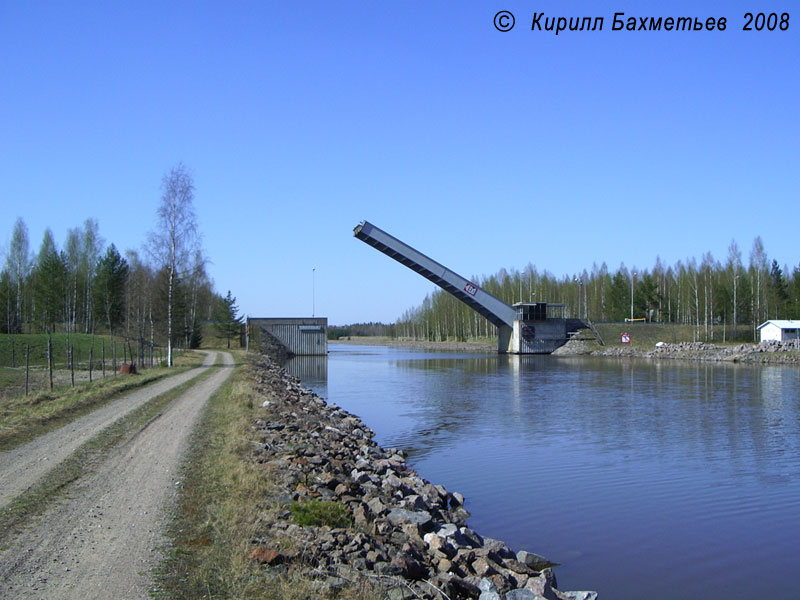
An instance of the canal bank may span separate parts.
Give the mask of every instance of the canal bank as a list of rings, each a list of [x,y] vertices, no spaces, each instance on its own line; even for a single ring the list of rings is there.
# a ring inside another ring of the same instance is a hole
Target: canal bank
[[[659,342],[651,349],[628,346],[618,346],[600,349],[585,342],[576,341],[568,343],[553,353],[558,356],[581,355],[616,358],[639,358],[661,360],[683,360],[759,364],[800,365],[800,350],[796,342],[767,341],[755,344],[720,345],[703,342],[687,342],[673,343]]]
[[[595,341],[571,340],[551,354],[555,356],[575,356],[586,355],[610,358],[640,358],[662,360],[681,360],[762,364],[800,365],[800,350],[795,342],[768,341],[756,344],[718,344],[703,342],[679,342],[675,343],[659,342],[648,348],[640,346],[618,344],[601,347]],[[331,344],[371,345],[422,350],[457,352],[477,352],[496,353],[496,343],[492,341],[462,342],[450,341],[426,341],[381,337],[353,336],[345,339],[331,340]]]
[[[495,339],[489,339],[482,341],[439,341],[417,340],[409,338],[393,338],[385,336],[348,336],[334,340],[329,340],[329,344],[380,346],[425,350],[467,352],[483,352],[495,354],[497,350],[497,343]]]
[[[251,460],[279,481],[275,500],[285,505],[282,518],[272,523],[255,539],[250,558],[279,573],[288,567],[301,570],[316,580],[322,595],[333,595],[353,586],[377,587],[380,598],[435,598],[497,600],[589,600],[598,596],[593,592],[563,592],[558,589],[552,562],[525,550],[515,552],[503,542],[483,536],[467,527],[463,496],[427,481],[407,466],[403,450],[381,447],[372,440],[374,433],[359,418],[317,396],[268,357],[254,359],[256,391],[263,400],[260,415],[251,426]],[[298,515],[316,513],[337,516],[329,525],[314,525]]]

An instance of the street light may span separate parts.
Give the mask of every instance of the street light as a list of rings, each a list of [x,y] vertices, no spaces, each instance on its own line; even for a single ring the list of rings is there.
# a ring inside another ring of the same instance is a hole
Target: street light
[[[638,273],[634,271],[633,273],[632,271],[631,286],[631,302],[630,321],[633,321],[634,313],[634,285],[635,277]]]
[[[737,284],[739,276],[738,273],[734,275],[733,282],[733,338],[736,339],[737,337]]]
[[[581,278],[575,278],[574,281],[578,283],[579,287],[578,292],[578,317],[580,320],[581,316],[581,294],[583,283]]]
[[[312,268],[312,318],[315,317],[315,268]]]

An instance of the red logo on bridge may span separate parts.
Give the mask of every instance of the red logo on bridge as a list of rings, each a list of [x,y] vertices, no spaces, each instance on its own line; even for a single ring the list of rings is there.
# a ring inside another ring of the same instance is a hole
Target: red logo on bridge
[[[475,296],[478,290],[477,286],[473,284],[468,282],[464,287],[464,291],[470,295]]]

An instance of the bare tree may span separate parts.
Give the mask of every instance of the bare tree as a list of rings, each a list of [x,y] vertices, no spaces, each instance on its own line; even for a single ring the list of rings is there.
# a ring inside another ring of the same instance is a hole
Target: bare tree
[[[728,250],[728,258],[726,266],[731,283],[733,292],[732,303],[733,333],[733,339],[737,338],[738,312],[737,314],[738,304],[737,292],[738,290],[738,281],[742,271],[741,252],[735,240],[732,240]]]
[[[192,261],[187,279],[188,291],[186,318],[187,321],[185,326],[188,337],[187,344],[190,347],[196,347],[196,342],[199,342],[198,336],[199,332],[199,323],[198,310],[200,302],[200,298],[204,288],[210,289],[210,284],[206,269],[206,265],[208,261],[201,248],[195,247],[192,258]]]
[[[125,306],[125,327],[124,334],[127,344],[132,338],[141,339],[145,337],[147,322],[149,320],[150,330],[150,342],[154,344],[154,325],[152,313],[152,306],[154,293],[155,275],[150,266],[144,263],[136,252],[129,250],[126,254],[126,261],[129,266],[126,289]]]
[[[767,255],[761,237],[757,236],[754,240],[752,249],[750,255],[750,266],[749,270],[754,294],[753,299],[753,319],[752,324],[754,335],[756,334],[758,324],[765,320],[768,313],[768,309],[766,301],[765,286],[761,284],[765,280],[768,270]]]
[[[92,218],[87,218],[84,223],[81,253],[81,269],[83,282],[84,318],[84,333],[94,332],[94,323],[92,307],[92,291],[94,280],[94,273],[105,243],[99,233],[99,227],[97,221]]]
[[[15,288],[15,304],[14,317],[9,326],[9,332],[21,332],[23,323],[25,318],[24,311],[25,298],[24,291],[32,266],[31,255],[29,245],[28,229],[22,218],[18,218],[14,226],[12,237],[7,257],[7,268],[11,283]]]
[[[67,237],[64,248],[69,272],[69,300],[68,304],[69,316],[67,323],[67,332],[72,333],[76,331],[77,314],[78,304],[78,282],[80,274],[81,234],[79,228],[70,228],[67,233]]]
[[[192,177],[184,165],[180,163],[162,178],[162,192],[161,203],[157,212],[157,230],[150,233],[150,251],[160,266],[167,269],[168,276],[167,291],[167,365],[172,366],[173,325],[172,320],[174,294],[177,274],[179,267],[187,262],[187,258],[195,247],[197,240],[197,222],[193,204],[194,196],[194,185]]]

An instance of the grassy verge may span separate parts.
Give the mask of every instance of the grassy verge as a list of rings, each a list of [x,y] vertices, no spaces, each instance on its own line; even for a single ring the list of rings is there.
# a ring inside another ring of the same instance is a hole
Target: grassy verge
[[[265,398],[254,390],[252,366],[244,363],[211,399],[192,441],[188,462],[184,465],[181,490],[169,535],[170,541],[162,562],[156,572],[153,596],[163,600],[180,598],[297,600],[320,597],[311,580],[290,567],[266,568],[247,558],[254,547],[253,540],[262,540],[272,523],[288,517],[288,507],[277,498],[286,491],[278,488],[275,477],[261,465],[249,459],[253,442],[250,438],[251,426]],[[340,598],[368,598],[363,592],[342,590]]]
[[[691,342],[695,340],[696,329],[694,325],[654,323],[598,323],[594,325],[603,339],[607,347],[624,346],[630,346],[639,349],[651,350],[657,342],[675,343],[686,342]],[[723,331],[722,326],[715,326],[714,341],[704,339],[704,330],[700,330],[700,341],[722,345]],[[747,339],[740,326],[740,338],[734,341],[730,339],[731,332],[727,330],[726,345],[730,345],[753,342]],[[621,344],[620,337],[623,332],[630,334],[630,344]]]
[[[81,446],[74,454],[48,473],[34,486],[18,497],[0,512],[0,546],[4,545],[12,534],[31,518],[42,513],[69,484],[91,473],[102,460],[105,453],[131,439],[166,408],[173,400],[199,381],[208,377],[215,371],[211,368],[185,383],[149,401],[114,423]]]
[[[18,396],[0,401],[0,451],[6,451],[56,428],[60,427],[116,398],[125,393],[161,379],[201,365],[204,355],[197,353],[189,352],[176,357],[174,368],[159,367],[143,370],[140,375],[111,377],[52,392],[43,392],[26,396]]]

